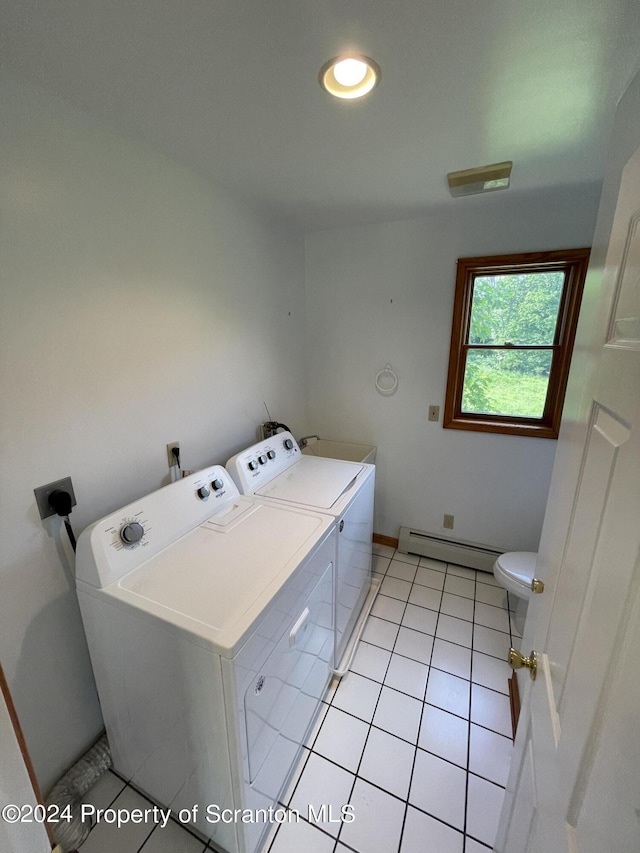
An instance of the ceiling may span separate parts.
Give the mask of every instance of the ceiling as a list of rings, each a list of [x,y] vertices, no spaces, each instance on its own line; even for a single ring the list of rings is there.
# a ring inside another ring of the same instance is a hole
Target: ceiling
[[[450,199],[445,173],[513,159],[512,192],[601,180],[614,106],[640,59],[640,3],[636,0],[253,0],[0,0],[0,67],[9,74],[29,80],[216,181],[254,204],[312,229],[347,223],[418,216],[441,204],[470,204],[472,199]],[[372,56],[383,69],[380,86],[360,102],[335,101],[317,83],[318,68],[329,58],[348,49]]]

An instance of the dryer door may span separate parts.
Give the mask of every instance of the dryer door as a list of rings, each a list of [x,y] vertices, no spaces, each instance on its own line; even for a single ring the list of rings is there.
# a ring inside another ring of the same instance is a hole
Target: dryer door
[[[333,588],[333,562],[329,562],[313,592],[296,613],[277,645],[245,693],[244,702],[248,751],[249,778],[252,786],[275,800],[286,780],[292,765],[313,721],[330,677],[333,647],[333,625],[332,610]]]

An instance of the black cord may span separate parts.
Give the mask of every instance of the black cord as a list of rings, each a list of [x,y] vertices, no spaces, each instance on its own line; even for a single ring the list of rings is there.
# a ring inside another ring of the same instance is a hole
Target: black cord
[[[76,539],[72,529],[69,517],[72,507],[72,499],[70,494],[63,490],[54,490],[49,496],[48,502],[50,507],[55,511],[57,515],[63,518],[69,539],[74,553],[76,552]]]
[[[74,553],[76,552],[76,539],[68,517],[68,515],[64,520],[65,527]]]

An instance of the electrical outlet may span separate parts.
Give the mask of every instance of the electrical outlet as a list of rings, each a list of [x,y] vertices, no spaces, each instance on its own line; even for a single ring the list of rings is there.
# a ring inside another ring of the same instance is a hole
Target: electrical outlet
[[[176,448],[179,454],[180,446],[179,441],[175,441],[167,444],[167,454],[168,464],[171,469],[177,464],[177,460],[173,454],[173,449]]]
[[[57,490],[64,491],[70,494],[72,503],[72,507],[76,505],[76,501],[70,476],[62,479],[34,489],[34,493],[39,511],[41,519],[45,519],[56,514],[49,504],[49,497],[51,493]]]
[[[444,514],[443,527],[446,529],[454,529],[454,516],[449,514]]]
[[[430,405],[428,408],[428,420],[436,423],[439,419],[439,411],[440,407],[437,405]]]

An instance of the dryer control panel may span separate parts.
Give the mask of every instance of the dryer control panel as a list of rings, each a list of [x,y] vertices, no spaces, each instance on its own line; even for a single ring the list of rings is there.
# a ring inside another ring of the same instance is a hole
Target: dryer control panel
[[[211,466],[156,491],[112,513],[84,530],[79,538],[76,561],[78,579],[100,588],[116,581],[205,521],[222,512],[239,497],[238,489],[226,470],[220,466]]]
[[[300,449],[292,434],[288,432],[281,432],[245,449],[228,460],[225,467],[233,479],[242,494],[252,494],[275,477],[297,462],[301,456]]]

